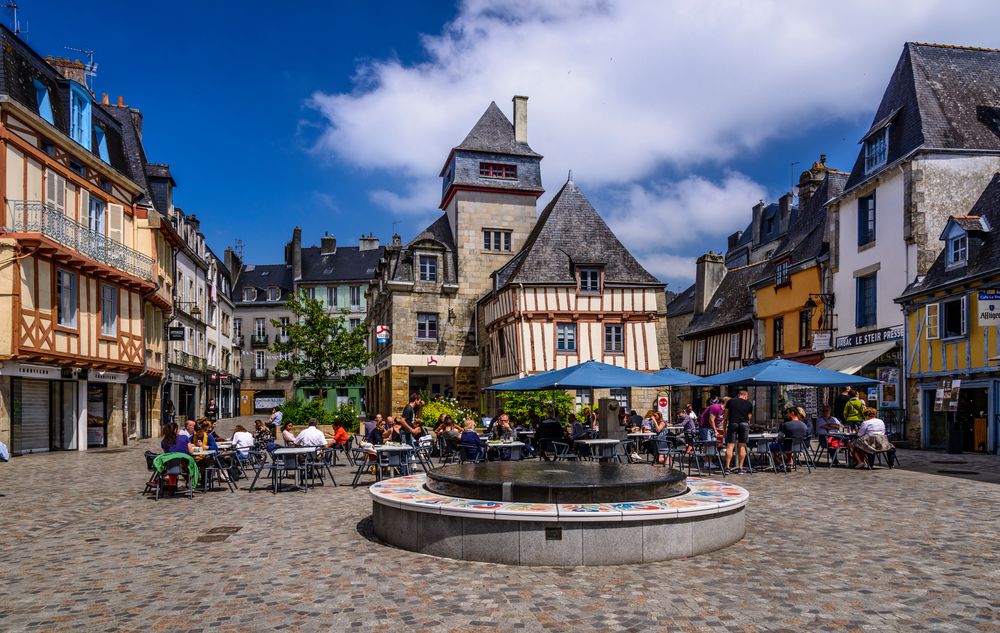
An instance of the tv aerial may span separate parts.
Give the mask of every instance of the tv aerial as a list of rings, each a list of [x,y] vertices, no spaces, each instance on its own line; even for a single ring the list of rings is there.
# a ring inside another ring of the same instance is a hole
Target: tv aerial
[[[94,61],[94,51],[89,49],[84,49],[68,46],[64,46],[65,50],[73,51],[85,55],[88,61],[84,66],[84,70],[88,85],[87,87],[93,92],[93,78],[97,75],[98,66]]]

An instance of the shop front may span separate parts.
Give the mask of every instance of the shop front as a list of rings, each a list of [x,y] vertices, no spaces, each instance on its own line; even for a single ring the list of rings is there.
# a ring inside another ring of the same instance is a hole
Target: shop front
[[[203,411],[202,402],[203,380],[202,374],[186,370],[171,367],[168,377],[165,396],[171,400],[175,408],[176,414],[176,421],[180,424],[189,419],[197,419],[202,417]]]
[[[125,383],[127,382],[127,375],[123,373],[89,370],[86,390],[87,404],[87,448],[100,448],[123,445],[128,434],[128,421]]]
[[[919,388],[922,420],[923,444],[926,448],[945,449],[949,447],[949,427],[959,434],[954,447],[964,452],[997,453],[997,435],[1000,427],[1000,381],[996,377],[970,376],[955,380],[921,382]]]
[[[218,410],[218,417],[221,419],[232,417],[237,409],[237,404],[235,401],[234,394],[234,384],[238,383],[238,379],[232,375],[224,372],[212,372],[206,376],[206,394],[208,399],[215,399]],[[235,390],[238,391],[238,386]]]
[[[11,422],[9,444],[12,453],[18,455],[59,450],[83,450],[88,445],[80,439],[86,437],[85,421],[80,412],[85,410],[79,394],[86,392],[86,382],[80,381],[81,370],[15,362],[6,362],[0,368],[0,379],[10,391],[8,416]]]

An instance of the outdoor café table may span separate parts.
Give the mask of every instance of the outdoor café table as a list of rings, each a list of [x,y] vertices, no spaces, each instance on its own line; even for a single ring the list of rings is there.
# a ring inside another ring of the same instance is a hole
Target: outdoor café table
[[[283,460],[287,468],[294,469],[295,475],[295,489],[298,490],[306,487],[300,479],[301,472],[298,467],[298,459],[300,455],[315,455],[319,447],[311,446],[303,446],[301,447],[283,447],[275,449],[272,453],[276,460],[279,459]]]
[[[212,467],[216,468],[220,472],[226,472],[219,458],[220,451],[208,449],[198,449],[196,448],[191,451],[191,457],[205,457],[209,458]],[[202,476],[202,492],[207,492],[209,481],[207,476]],[[235,484],[227,478],[226,483],[231,492],[235,490]],[[202,475],[205,475],[203,465],[198,464],[202,471]],[[201,462],[206,466],[209,465],[205,462]]]
[[[858,433],[848,432],[830,432],[827,436],[838,439],[845,443],[847,458],[847,468],[853,468],[854,464],[853,456],[850,448],[852,444],[858,437]]]
[[[518,441],[503,442],[493,441],[488,443],[488,448],[493,449],[509,449],[509,455],[508,460],[513,461],[518,461],[522,459],[522,448],[526,445],[522,442]]]
[[[231,441],[216,441],[217,448],[221,450],[232,448],[232,444],[233,445]]]
[[[592,455],[596,447],[601,452],[598,456],[601,461],[606,461],[615,458],[615,448],[620,442],[620,440],[608,438],[604,439],[598,439],[576,440],[576,444],[582,444],[586,446],[591,450]]]
[[[373,448],[376,453],[386,453],[388,457],[388,464],[402,474],[409,474],[408,460],[406,458],[406,454],[412,451],[413,447],[407,444],[384,443],[386,444],[376,445]],[[381,479],[381,469],[377,469],[377,478]]]
[[[633,440],[636,447],[636,452],[642,451],[646,453],[646,440],[653,438],[658,434],[651,432],[633,432],[626,435]]]

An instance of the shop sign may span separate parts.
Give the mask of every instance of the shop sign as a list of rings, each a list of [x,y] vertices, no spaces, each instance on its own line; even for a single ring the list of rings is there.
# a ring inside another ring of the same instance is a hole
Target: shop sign
[[[376,339],[377,344],[385,344],[389,343],[390,339],[390,330],[389,326],[383,325],[377,325],[375,329]]]
[[[829,331],[825,333],[813,333],[812,347],[812,351],[819,352],[824,351],[828,351],[832,349],[831,341],[832,335]]]
[[[898,393],[899,385],[899,368],[880,368],[879,375],[881,395],[880,402],[882,407],[895,407],[899,406],[899,397]]]
[[[177,327],[168,327],[168,341],[185,341],[185,329],[182,325]]]
[[[255,409],[270,409],[284,404],[286,400],[284,397],[255,397],[254,402]]]
[[[978,303],[979,325],[984,327],[989,326],[996,327],[1000,326],[1000,290],[987,290],[978,292]]]
[[[857,333],[836,338],[836,349],[842,349],[874,344],[902,339],[904,336],[904,325],[899,325],[867,332]]]
[[[935,394],[935,401],[934,410],[941,413],[956,412],[958,407],[958,402],[961,384],[961,380],[950,380],[946,379],[940,381]]]
[[[91,382],[108,383],[123,383],[127,382],[127,375],[122,373],[93,371],[89,372],[88,380]]]

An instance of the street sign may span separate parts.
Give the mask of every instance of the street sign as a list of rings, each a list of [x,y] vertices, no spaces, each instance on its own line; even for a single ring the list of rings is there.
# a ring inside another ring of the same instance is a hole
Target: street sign
[[[840,349],[886,342],[904,338],[904,325],[897,325],[872,331],[857,333],[839,337],[836,340],[836,348]]]
[[[376,338],[376,342],[380,344],[387,344],[390,339],[390,330],[389,326],[383,325],[377,325],[375,329]]]
[[[182,325],[177,327],[168,327],[168,341],[185,341],[185,329]]]
[[[663,395],[659,395],[657,398],[657,407],[658,411],[669,424],[669,400],[667,396]]]
[[[978,291],[978,303],[979,325],[996,327],[1000,326],[1000,290]]]

